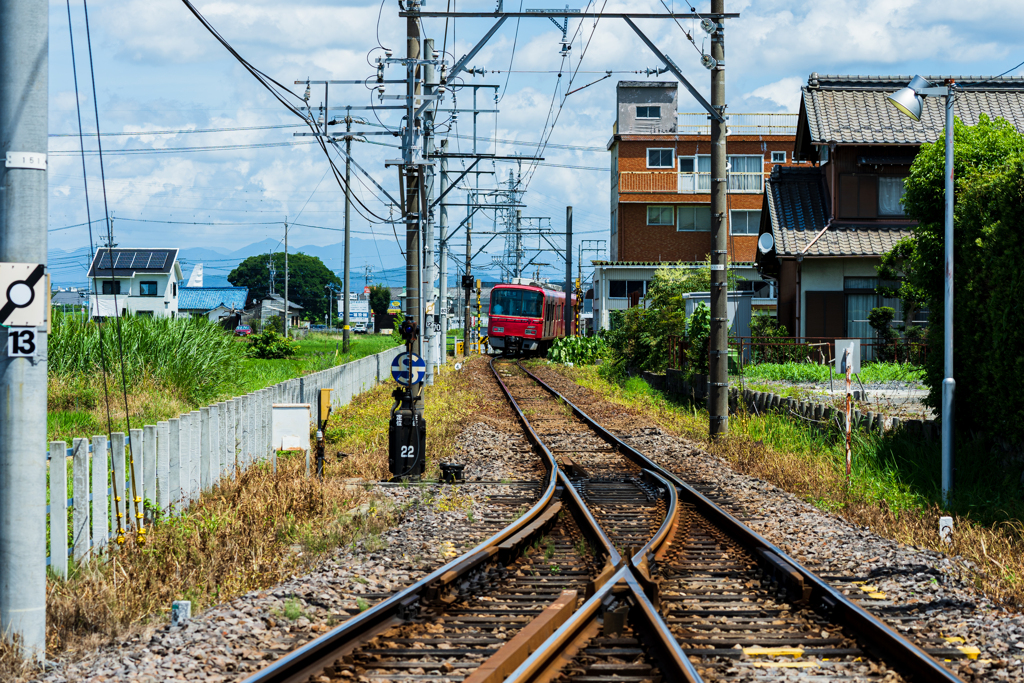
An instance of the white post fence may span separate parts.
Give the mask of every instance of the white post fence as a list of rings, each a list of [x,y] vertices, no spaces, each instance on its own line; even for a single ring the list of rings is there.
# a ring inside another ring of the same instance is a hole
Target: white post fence
[[[335,407],[347,405],[354,396],[379,384],[389,376],[391,361],[404,349],[397,347],[381,353],[202,408],[165,421],[131,430],[129,438],[117,431],[108,437],[75,438],[70,449],[64,441],[49,442],[48,514],[50,536],[48,565],[57,576],[67,577],[70,555],[78,565],[104,553],[107,545],[119,535],[118,512],[123,516],[120,526],[128,535],[138,524],[127,451],[130,446],[136,491],[143,500],[137,507],[141,511],[146,502],[163,513],[178,515],[203,493],[217,486],[223,478],[234,478],[256,463],[271,462],[276,470],[276,453],[272,447],[272,404],[313,402],[320,388],[332,388],[331,401]],[[71,492],[68,496],[68,460],[70,464]]]

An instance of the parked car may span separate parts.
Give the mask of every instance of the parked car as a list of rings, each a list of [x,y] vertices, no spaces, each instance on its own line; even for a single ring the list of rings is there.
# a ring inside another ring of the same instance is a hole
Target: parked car
[[[367,322],[355,322],[352,327],[353,332],[359,334],[367,333]]]
[[[251,327],[247,325],[238,325],[234,331],[234,335],[243,337],[251,335],[253,332]]]

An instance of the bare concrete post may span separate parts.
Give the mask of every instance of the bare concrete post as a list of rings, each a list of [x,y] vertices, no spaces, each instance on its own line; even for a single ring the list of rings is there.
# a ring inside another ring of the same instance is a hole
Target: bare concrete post
[[[200,447],[200,481],[201,491],[207,491],[212,487],[211,474],[211,462],[212,458],[211,443],[211,416],[209,407],[202,407],[200,410],[201,434]]]
[[[67,492],[67,476],[66,441],[50,441],[50,459],[49,463],[50,477],[49,499],[50,511],[50,568],[57,576],[66,577],[68,573]]]
[[[135,529],[139,528],[141,521],[136,515],[143,514],[145,484],[144,475],[144,465],[145,451],[143,429],[132,429],[129,433],[130,454],[132,459],[131,472],[134,479],[134,486],[132,486],[128,497],[130,514],[127,515]],[[136,496],[143,499],[135,502]]]
[[[217,479],[219,480],[225,476],[228,470],[227,463],[226,445],[227,423],[227,406],[226,402],[219,402],[217,405],[217,445],[215,449],[217,469]]]
[[[253,393],[248,395],[247,408],[248,453],[247,457],[248,466],[252,466],[255,461],[256,445],[256,395]]]
[[[201,450],[202,416],[200,410],[190,411],[190,455],[188,481],[189,501],[194,502],[198,500],[201,490]]]
[[[168,466],[167,489],[167,504],[175,515],[180,514],[181,476],[181,420],[177,418],[168,419]]]
[[[94,553],[98,555],[104,552],[109,541],[109,535],[108,508],[107,495],[109,475],[108,462],[108,441],[106,436],[98,435],[93,437],[92,476],[92,532]]]
[[[156,503],[157,499],[156,488],[156,454],[157,448],[156,425],[145,425],[143,432],[143,463],[144,481],[143,496],[144,500],[148,500],[152,503]]]
[[[169,481],[170,475],[170,434],[169,421],[160,421],[157,425],[156,490],[156,503],[161,513],[166,512],[171,502]]]
[[[76,438],[73,442],[73,513],[72,517],[73,529],[73,555],[76,563],[83,564],[88,560],[91,536],[90,531],[89,500],[89,469],[88,440],[84,438]]]
[[[111,533],[115,538],[120,535],[122,529],[127,531],[129,522],[128,507],[126,488],[125,434],[118,432],[111,434],[111,449],[112,467],[114,479],[113,486],[111,525]]]
[[[236,437],[236,401],[233,399],[226,402],[226,413],[225,426],[226,430],[225,439],[225,454],[226,460],[225,467],[229,476],[233,478],[237,476],[236,465],[237,442]]]
[[[179,512],[187,506],[190,496],[191,451],[191,413],[185,413],[180,416],[179,488],[179,495],[177,503]]]

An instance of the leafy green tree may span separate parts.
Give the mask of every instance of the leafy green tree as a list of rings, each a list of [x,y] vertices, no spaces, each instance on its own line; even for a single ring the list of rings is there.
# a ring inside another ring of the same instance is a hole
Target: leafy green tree
[[[390,288],[383,284],[377,284],[370,287],[369,301],[371,310],[378,316],[387,315],[387,310],[391,300],[391,292]]]
[[[289,301],[303,307],[303,316],[316,321],[324,320],[329,306],[326,284],[341,288],[342,282],[318,257],[297,253],[288,255]],[[244,286],[249,288],[249,300],[256,299],[261,300],[268,297],[270,275],[267,255],[258,255],[244,259],[227,277],[233,286]],[[284,295],[285,256],[282,251],[271,256],[276,271],[275,292]]]
[[[1024,260],[1024,211],[1024,136],[1005,120],[993,121],[983,114],[977,126],[966,126],[957,119],[954,130],[955,159],[954,264],[954,335],[957,426],[995,435],[1018,444],[1024,442],[1024,388],[1018,379],[1024,371],[1024,360],[1019,339],[1024,325],[1024,276],[1020,267]],[[911,168],[903,204],[909,217],[918,221],[913,234],[914,247],[901,253],[900,265],[906,282],[923,296],[930,311],[926,381],[931,390],[928,401],[934,408],[940,405],[943,373],[944,287],[944,137],[933,144],[923,145]]]
[[[877,339],[883,344],[876,350],[880,361],[893,361],[896,357],[894,345],[899,337],[898,333],[894,330],[891,324],[895,317],[895,309],[885,306],[872,308],[868,315],[869,325],[876,331]]]

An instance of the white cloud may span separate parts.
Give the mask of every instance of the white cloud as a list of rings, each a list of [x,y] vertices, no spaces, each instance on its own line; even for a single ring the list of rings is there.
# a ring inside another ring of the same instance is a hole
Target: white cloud
[[[799,109],[800,89],[805,80],[799,77],[788,77],[760,87],[742,96],[742,99],[758,98],[770,101],[790,112],[795,112]]]

